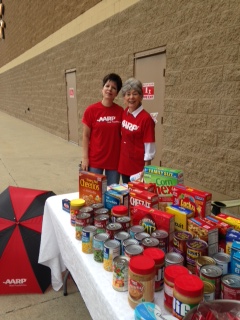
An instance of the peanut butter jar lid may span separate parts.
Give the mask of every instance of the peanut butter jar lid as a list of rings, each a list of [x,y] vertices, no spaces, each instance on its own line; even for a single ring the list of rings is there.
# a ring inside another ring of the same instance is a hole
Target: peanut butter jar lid
[[[74,199],[70,201],[70,205],[73,206],[81,206],[85,205],[85,200],[83,199]]]
[[[157,248],[151,247],[153,248],[148,248],[144,249],[143,254],[143,256],[149,257],[153,259],[154,260],[156,264],[160,264],[164,262],[165,256],[165,255],[164,251],[158,248]]]
[[[155,261],[151,258],[147,257],[140,255],[142,256],[135,256],[130,259],[129,267],[131,270],[133,272],[137,274],[143,275],[147,275],[155,271]]]
[[[204,284],[202,280],[197,276],[192,274],[187,274],[189,275],[180,275],[175,279],[174,286],[175,290],[181,294],[188,297],[197,297],[203,295],[204,289]]]
[[[117,205],[113,207],[112,208],[112,213],[119,215],[123,215],[128,214],[128,208],[124,205]]]
[[[164,277],[169,281],[173,283],[174,283],[175,280],[177,276],[187,274],[189,274],[189,270],[185,267],[180,265],[170,265],[166,267],[165,268],[164,273]]]

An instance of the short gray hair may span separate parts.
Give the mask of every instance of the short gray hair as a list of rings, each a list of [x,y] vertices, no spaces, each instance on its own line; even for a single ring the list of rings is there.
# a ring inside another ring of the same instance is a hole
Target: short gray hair
[[[142,85],[141,81],[138,80],[134,78],[128,78],[130,79],[126,80],[122,87],[122,95],[125,96],[125,95],[128,91],[133,90],[137,91],[139,94],[139,95],[143,96]]]

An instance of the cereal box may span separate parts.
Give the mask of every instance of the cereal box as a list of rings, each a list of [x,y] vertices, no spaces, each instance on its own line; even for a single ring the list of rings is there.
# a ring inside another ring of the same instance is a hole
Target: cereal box
[[[174,232],[175,224],[175,216],[172,214],[165,212],[163,212],[157,209],[153,208],[148,208],[142,205],[136,205],[133,209],[132,211],[133,225],[142,225],[145,227],[145,231],[149,233],[150,234],[157,229],[162,229],[168,232],[169,234]]]
[[[132,216],[133,210],[136,205],[140,205],[140,204],[148,208],[154,208],[158,209],[158,198],[157,194],[150,192],[142,190],[137,189],[133,189],[129,191],[129,211],[131,219],[132,222]]]
[[[216,220],[217,219],[225,222],[232,226],[235,230],[239,230],[240,232],[240,220],[239,218],[228,215],[228,214],[221,213],[215,216]]]
[[[179,184],[173,187],[173,203],[174,205],[178,205],[184,208],[190,209],[191,210],[195,213],[195,217],[200,217],[202,218],[206,216],[211,214],[211,206],[212,194],[208,192],[203,191],[186,186]]]
[[[166,212],[170,213],[175,215],[175,230],[178,231],[186,231],[188,226],[187,223],[188,219],[194,216],[193,210],[192,212],[191,210],[175,205],[168,205],[166,208]]]
[[[198,238],[208,243],[208,255],[211,256],[218,252],[218,228],[206,222],[205,220],[198,217],[194,217],[196,218],[192,218],[188,219],[188,230],[193,236],[193,238]]]
[[[128,209],[128,191],[125,191],[125,193],[121,192],[117,192],[116,190],[110,190],[112,189],[108,190],[104,193],[104,207],[110,210],[111,212],[112,207],[116,206],[117,205],[125,205]]]
[[[131,189],[135,189],[144,190],[150,192],[156,193],[156,185],[153,183],[146,183],[139,181],[132,181],[128,183],[128,188]]]
[[[159,198],[159,202],[167,203],[171,204],[173,201],[173,189],[172,191],[173,186],[177,185],[178,184],[183,184],[184,181],[183,176],[183,171],[181,170],[174,169],[156,166],[145,166],[144,169],[144,182],[149,183],[154,183],[156,186],[156,190]]]
[[[86,203],[86,206],[90,206],[95,203],[103,203],[104,198],[104,194],[107,189],[107,180],[105,175],[93,173],[85,171],[80,171],[79,174],[79,198],[84,199]]]

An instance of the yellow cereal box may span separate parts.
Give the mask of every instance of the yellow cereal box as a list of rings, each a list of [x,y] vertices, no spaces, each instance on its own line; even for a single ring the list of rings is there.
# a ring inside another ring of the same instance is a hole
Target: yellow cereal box
[[[221,221],[223,221],[229,224],[230,225],[236,230],[240,231],[240,219],[236,217],[231,216],[223,213],[219,213],[221,214],[216,215],[215,218]]]
[[[188,209],[180,207],[181,206],[175,205],[168,205],[166,208],[166,212],[170,213],[175,215],[175,230],[178,231],[187,231],[187,226],[188,219],[194,216],[194,212]]]
[[[104,199],[104,193],[106,192],[107,188],[107,180],[105,175],[93,173],[85,171],[80,171],[79,174],[79,198],[84,199],[86,203],[86,206],[90,206],[95,203],[103,203]]]

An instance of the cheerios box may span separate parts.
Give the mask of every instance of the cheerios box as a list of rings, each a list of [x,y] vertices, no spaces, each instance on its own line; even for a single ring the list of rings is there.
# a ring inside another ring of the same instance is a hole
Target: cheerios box
[[[105,175],[84,171],[80,171],[79,174],[79,198],[84,199],[86,203],[86,206],[90,206],[95,203],[103,203],[104,199],[104,193],[106,192],[107,188],[107,179]]]
[[[212,195],[211,193],[196,189],[180,184],[179,184],[173,187],[173,203],[174,205],[178,205],[184,208],[190,209],[191,210],[195,213],[195,217],[198,217],[203,218],[206,216],[211,214],[211,205]]]
[[[158,209],[158,197],[156,193],[154,193],[142,190],[137,189],[133,189],[129,191],[129,212],[131,220],[132,221],[133,210],[136,205],[142,205],[148,208],[153,208]]]
[[[155,166],[145,166],[144,169],[144,182],[147,183],[154,183],[156,186],[156,190],[158,195],[159,201],[159,203],[167,203],[171,204],[173,201],[173,186],[184,183],[183,171],[181,170],[163,167]]]

